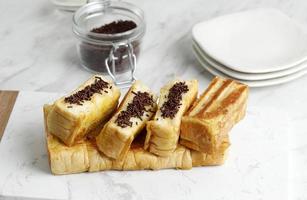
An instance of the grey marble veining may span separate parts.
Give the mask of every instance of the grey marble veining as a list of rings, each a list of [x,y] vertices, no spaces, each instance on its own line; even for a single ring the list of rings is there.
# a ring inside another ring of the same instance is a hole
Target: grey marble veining
[[[92,74],[81,68],[77,57],[75,46],[75,39],[71,30],[71,23],[72,13],[59,11],[54,8],[49,1],[37,0],[7,1],[1,0],[0,8],[0,89],[8,89],[49,92],[65,92],[69,91]],[[190,29],[196,22],[232,12],[261,7],[276,7],[307,26],[307,2],[303,0],[217,0],[213,1],[207,0],[185,0],[179,1],[171,0],[167,1],[157,0],[129,0],[139,6],[145,11],[147,24],[147,31],[142,44],[142,50],[138,65],[137,77],[141,77],[143,81],[157,91],[162,84],[175,76],[180,76],[184,78],[198,78],[202,91],[213,77],[198,64],[192,53],[190,39]],[[265,88],[252,89],[249,104],[253,106],[263,107],[267,106],[280,109],[288,113],[293,129],[290,148],[291,160],[291,187],[293,187],[292,198],[298,200],[307,199],[307,174],[306,170],[307,164],[307,136],[306,132],[307,116],[306,104],[307,100],[307,89],[303,86],[307,85],[307,75],[295,81],[283,85]]]

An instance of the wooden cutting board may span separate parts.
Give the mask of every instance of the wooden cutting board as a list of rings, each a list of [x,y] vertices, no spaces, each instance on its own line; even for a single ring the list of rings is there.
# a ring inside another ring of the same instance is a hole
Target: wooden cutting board
[[[18,93],[18,91],[1,91],[0,89],[0,142],[2,137],[6,126],[12,110],[14,106]]]
[[[20,91],[19,93],[15,92],[2,93],[0,100],[2,107],[1,116],[2,125],[7,123],[0,145],[0,199],[54,199],[58,200],[109,199],[149,199],[153,200],[168,199],[184,200],[189,199],[225,199],[229,200],[244,199],[256,200],[261,199],[287,199],[287,174],[288,152],[287,143],[289,130],[287,115],[281,111],[268,107],[257,107],[249,106],[245,119],[233,128],[230,134],[232,144],[227,161],[223,166],[211,167],[198,167],[191,170],[185,170],[133,171],[125,172],[109,171],[94,173],[87,173],[62,176],[54,176],[50,172],[46,147],[46,140],[44,132],[42,107],[46,103],[51,103],[62,95],[53,93],[39,92],[28,92]],[[7,119],[11,110],[12,110],[8,121]]]

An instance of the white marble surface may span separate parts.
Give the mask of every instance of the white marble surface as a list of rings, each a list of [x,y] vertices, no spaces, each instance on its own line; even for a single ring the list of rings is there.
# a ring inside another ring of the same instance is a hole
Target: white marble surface
[[[0,89],[9,89],[54,92],[65,92],[69,91],[82,81],[91,75],[80,67],[76,55],[74,44],[74,38],[71,31],[71,13],[61,12],[54,9],[48,1],[37,0],[9,1],[1,0],[0,5],[0,17],[1,21],[0,32]],[[164,1],[160,0],[134,0],[135,4],[139,5],[146,13],[148,29],[144,39],[142,54],[138,64],[137,76],[142,77],[143,81],[157,90],[162,84],[176,75],[186,78],[199,78],[201,90],[205,87],[212,77],[206,71],[201,68],[192,54],[190,42],[190,29],[196,22],[224,14],[259,7],[276,7],[307,26],[307,2],[303,0],[288,1],[280,0],[217,0],[213,1],[205,0]],[[290,123],[293,128],[290,144],[291,152],[291,168],[290,181],[293,187],[291,199],[300,200],[307,199],[307,139],[306,125],[307,121],[307,89],[303,86],[307,85],[307,76],[296,81],[283,85],[273,87],[251,90],[250,101],[251,106],[276,108],[285,111],[290,119]]]
[[[252,106],[248,108],[246,118],[237,125],[231,132],[230,136],[231,144],[227,161],[223,166],[211,167],[200,167],[189,170],[175,170],[120,172],[112,171],[62,176],[55,176],[50,173],[45,143],[46,139],[43,130],[42,107],[44,103],[54,101],[57,94],[36,92],[21,92],[19,95],[4,135],[0,144],[0,154],[1,162],[6,164],[0,166],[0,197],[13,197],[19,199],[70,199],[74,200],[93,199],[120,199],[143,200],[176,199],[180,200],[191,199],[197,200],[205,198],[215,200],[225,199],[229,200],[246,199],[252,200],[265,199],[272,199],[287,200],[288,164],[288,137],[291,130],[289,123],[283,123],[285,113],[269,107],[264,107],[266,111],[261,111],[260,107]]]

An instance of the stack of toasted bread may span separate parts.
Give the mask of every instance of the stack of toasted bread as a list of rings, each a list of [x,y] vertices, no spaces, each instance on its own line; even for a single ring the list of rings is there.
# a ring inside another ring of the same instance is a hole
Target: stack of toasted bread
[[[198,98],[198,80],[175,80],[170,82],[162,88],[158,96],[140,81],[136,81],[128,91],[119,105],[120,91],[112,82],[99,75],[95,75],[70,94],[57,100],[53,104],[44,106],[44,116],[47,145],[51,171],[54,174],[64,174],[110,170],[137,170],[150,169],[154,170],[167,168],[188,169],[197,166],[220,165],[224,163],[230,143],[228,134],[233,125],[242,119],[245,114],[248,89],[246,85],[234,81],[216,77],[211,83],[206,91]]]

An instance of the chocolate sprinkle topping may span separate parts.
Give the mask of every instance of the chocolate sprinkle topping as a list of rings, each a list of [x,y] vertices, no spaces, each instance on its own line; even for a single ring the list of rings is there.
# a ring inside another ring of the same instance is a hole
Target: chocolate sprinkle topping
[[[119,21],[114,21],[110,23],[104,25],[100,27],[92,29],[91,32],[96,33],[107,34],[111,34],[122,33],[133,29],[137,27],[136,23],[130,20],[117,20]]]
[[[183,94],[188,92],[189,91],[188,86],[184,83],[186,82],[179,82],[175,84],[170,88],[169,93],[167,97],[168,99],[167,101],[163,103],[162,107],[160,109],[162,114],[160,115],[164,118],[174,118],[179,109],[181,105],[182,97]]]
[[[96,76],[95,78],[95,82],[90,85],[87,86],[83,89],[65,98],[64,101],[66,103],[72,104],[83,105],[84,101],[88,101],[92,99],[91,98],[95,93],[102,94],[103,90],[109,87],[109,83]]]
[[[140,91],[136,93],[137,92],[132,91],[133,94],[135,95],[131,103],[128,103],[126,110],[121,111],[118,116],[115,122],[119,126],[123,128],[127,127],[127,126],[131,127],[132,126],[132,122],[129,120],[132,118],[138,118],[141,120],[142,120],[141,116],[142,117],[145,111],[147,111],[145,107],[148,106],[152,106],[154,103],[153,97],[148,93],[146,92],[140,92]]]

